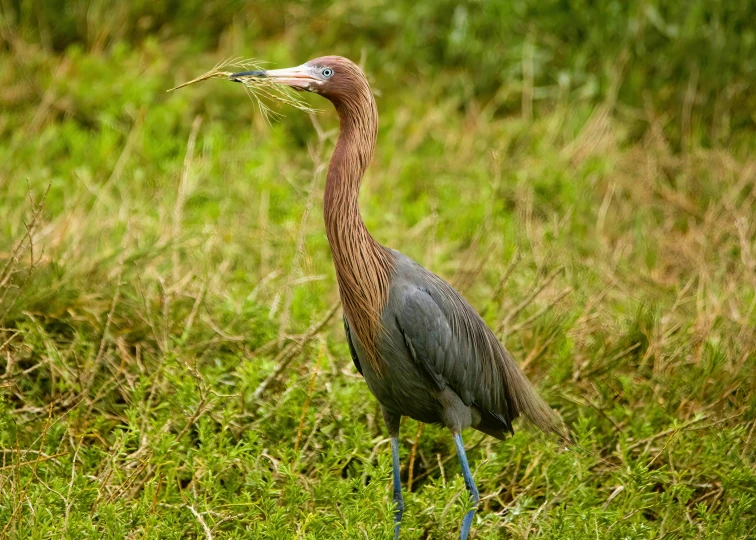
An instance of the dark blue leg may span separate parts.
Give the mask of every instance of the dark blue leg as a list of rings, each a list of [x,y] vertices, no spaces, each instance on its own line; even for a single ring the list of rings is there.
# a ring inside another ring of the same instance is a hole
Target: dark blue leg
[[[393,471],[393,497],[396,507],[394,518],[394,539],[397,540],[399,536],[400,525],[403,513],[404,507],[403,499],[401,490],[400,469],[399,446],[398,437],[392,435],[391,440],[392,459]]]
[[[466,487],[470,493],[470,496],[476,508],[479,501],[479,493],[474,483],[467,459],[461,435],[458,432],[454,437],[456,449],[462,470]],[[462,525],[459,536],[460,540],[467,540],[472,522],[475,512],[475,507],[467,513],[463,519]]]

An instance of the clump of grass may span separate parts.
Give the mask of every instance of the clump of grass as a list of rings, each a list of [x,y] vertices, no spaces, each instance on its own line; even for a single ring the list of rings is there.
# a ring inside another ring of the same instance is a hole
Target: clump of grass
[[[226,71],[230,67],[234,67],[241,71],[262,70],[261,63],[252,59],[230,58],[220,62],[207,72],[194,79],[171,88],[166,92],[171,92],[189,85],[211,79],[225,79],[241,83],[252,100],[258,107],[268,122],[273,118],[283,116],[279,112],[271,108],[266,101],[268,100],[279,104],[291,106],[299,110],[312,113],[320,111],[312,107],[305,101],[297,95],[297,91],[289,86],[277,83],[274,79],[254,76],[240,76],[232,77],[236,71]]]

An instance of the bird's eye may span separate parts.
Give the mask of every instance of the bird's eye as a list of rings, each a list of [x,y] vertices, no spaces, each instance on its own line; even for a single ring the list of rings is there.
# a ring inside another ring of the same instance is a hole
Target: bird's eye
[[[333,69],[329,68],[323,68],[321,72],[324,77],[326,78],[330,78],[333,74]]]

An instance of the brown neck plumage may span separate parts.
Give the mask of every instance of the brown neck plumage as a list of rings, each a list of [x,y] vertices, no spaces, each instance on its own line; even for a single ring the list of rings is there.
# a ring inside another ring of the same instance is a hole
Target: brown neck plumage
[[[380,315],[386,303],[393,265],[391,256],[386,249],[373,239],[365,227],[358,206],[358,196],[361,179],[373,156],[377,133],[378,119],[376,105],[368,84],[365,80],[359,91],[351,93],[334,102],[339,115],[341,130],[329,167],[325,191],[324,210],[327,235],[331,249],[344,311],[352,332],[364,349],[373,369],[378,372],[383,371],[376,349],[376,341],[380,328]]]

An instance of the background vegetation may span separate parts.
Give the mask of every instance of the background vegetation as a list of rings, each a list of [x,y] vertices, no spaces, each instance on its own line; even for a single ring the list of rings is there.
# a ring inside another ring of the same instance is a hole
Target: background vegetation
[[[377,239],[408,254],[455,284],[479,310],[573,430],[576,446],[566,451],[522,429],[504,444],[470,431],[465,437],[483,501],[473,527],[475,538],[747,538],[756,535],[756,160],[756,34],[754,1],[535,2],[289,1],[0,1],[0,536],[24,538],[388,538],[391,532],[390,461],[386,435],[374,400],[353,368],[342,333],[337,291],[320,214],[325,169],[338,127],[328,103],[312,100],[325,113],[310,117],[295,110],[269,127],[238,86],[212,81],[167,95],[165,90],[232,56],[256,57],[284,67],[324,54],[346,55],[362,63],[376,90],[381,118],[378,152],[362,191],[362,212]],[[407,508],[402,538],[454,538],[465,507],[466,495],[447,432],[404,419],[402,435]]]

